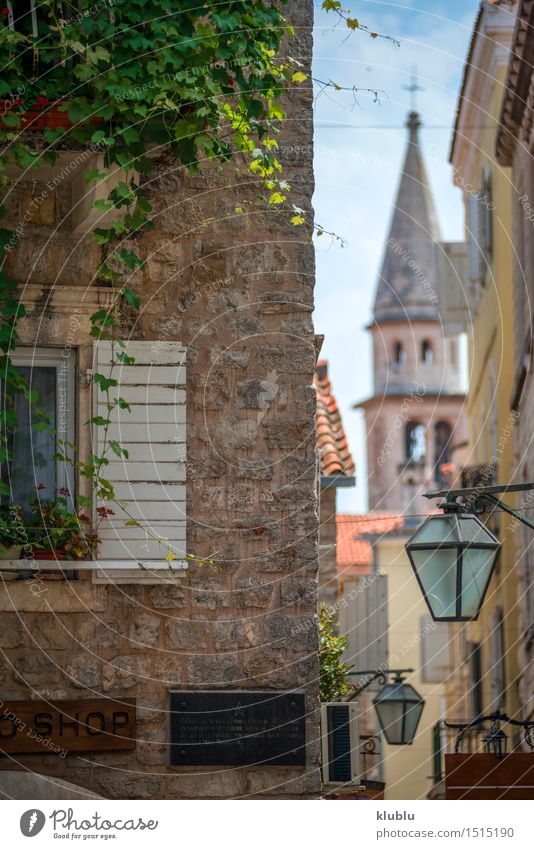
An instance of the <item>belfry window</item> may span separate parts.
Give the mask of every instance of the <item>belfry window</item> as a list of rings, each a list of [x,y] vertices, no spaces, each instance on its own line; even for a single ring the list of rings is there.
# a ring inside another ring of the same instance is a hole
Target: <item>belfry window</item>
[[[431,365],[433,362],[433,350],[431,342],[426,339],[422,341],[421,351],[421,355],[423,364],[427,365]]]
[[[434,461],[435,475],[435,479],[438,485],[445,485],[447,478],[446,466],[450,463],[452,429],[450,424],[445,421],[438,421],[435,427],[435,456]]]
[[[424,461],[426,452],[425,429],[423,425],[417,422],[409,422],[406,427],[405,435],[406,439],[406,461],[414,463],[420,463]]]
[[[401,365],[405,363],[406,357],[405,350],[403,345],[401,341],[396,341],[394,345],[394,361],[395,365]]]

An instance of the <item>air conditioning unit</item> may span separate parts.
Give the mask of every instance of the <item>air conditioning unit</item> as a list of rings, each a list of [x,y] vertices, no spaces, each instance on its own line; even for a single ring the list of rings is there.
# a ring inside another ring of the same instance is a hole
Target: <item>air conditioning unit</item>
[[[321,704],[321,724],[322,778],[324,784],[335,784],[360,783],[360,745],[358,719],[358,706],[355,702],[345,703],[336,702]]]

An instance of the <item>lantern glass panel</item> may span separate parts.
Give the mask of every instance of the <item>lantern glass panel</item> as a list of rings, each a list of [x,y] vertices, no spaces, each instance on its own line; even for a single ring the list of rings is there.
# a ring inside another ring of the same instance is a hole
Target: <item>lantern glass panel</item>
[[[461,537],[464,542],[470,542],[483,543],[494,542],[494,538],[488,530],[473,516],[469,516],[463,517],[461,514],[459,517]]]
[[[457,520],[455,514],[445,514],[428,518],[417,532],[412,541],[419,543],[433,543],[437,544],[445,542],[452,543],[457,542],[459,538]]]
[[[405,725],[405,742],[412,742],[415,735],[423,709],[425,703],[421,702],[416,704],[406,704]]]
[[[385,736],[388,743],[395,745],[403,743],[404,717],[404,702],[386,702],[376,703],[376,711],[379,721],[380,726]]]
[[[476,614],[481,604],[493,566],[496,554],[494,549],[478,549],[469,547],[463,553],[462,562],[461,617],[472,617]]]
[[[437,549],[417,549],[410,552],[417,574],[422,586],[424,594],[434,619],[455,617],[456,612],[456,597],[457,593],[456,584],[457,548]]]

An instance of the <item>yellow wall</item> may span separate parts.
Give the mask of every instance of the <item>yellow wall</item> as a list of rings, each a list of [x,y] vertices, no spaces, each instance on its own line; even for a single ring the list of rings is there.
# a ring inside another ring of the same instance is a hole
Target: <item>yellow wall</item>
[[[467,405],[470,445],[468,466],[498,461],[497,483],[507,484],[513,479],[513,421],[510,406],[512,392],[514,352],[512,272],[513,264],[510,170],[499,167],[495,160],[495,131],[500,113],[505,68],[500,68],[488,106],[487,127],[471,150],[476,156],[473,173],[479,175],[485,165],[491,170],[493,201],[493,249],[491,272],[485,286],[480,288],[480,301],[469,328],[469,385]],[[499,570],[492,579],[479,621],[462,627],[454,626],[453,632],[464,631],[464,639],[482,643],[482,664],[484,675],[484,706],[487,712],[489,697],[489,677],[486,673],[490,659],[488,634],[495,609],[499,604],[504,613],[505,668],[507,683],[506,710],[513,717],[518,707],[516,680],[518,672],[517,657],[517,578],[514,571],[515,546],[511,529],[512,519],[499,512],[499,535],[503,544]],[[469,719],[466,688],[466,672],[457,666],[462,683],[449,691],[448,718]],[[463,663],[462,648],[456,645],[456,659],[459,664]],[[513,504],[512,496],[505,499]]]
[[[422,656],[421,651],[421,619],[429,613],[404,549],[411,532],[405,536],[386,536],[375,544],[374,550],[380,572],[388,575],[388,644],[390,668],[413,668],[415,672],[406,679],[426,701],[416,736],[411,746],[389,746],[382,737],[383,749],[385,786],[385,798],[390,800],[399,799],[425,799],[432,785],[432,727],[442,718],[444,703],[444,685],[424,683],[421,679]]]

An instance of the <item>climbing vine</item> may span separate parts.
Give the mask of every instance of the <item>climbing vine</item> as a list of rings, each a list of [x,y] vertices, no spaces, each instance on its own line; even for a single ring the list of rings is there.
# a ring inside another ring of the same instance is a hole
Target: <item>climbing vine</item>
[[[287,89],[308,80],[299,63],[290,57],[293,31],[282,14],[286,1],[234,0],[199,3],[195,0],[105,0],[70,3],[65,0],[41,0],[33,14],[25,14],[26,4],[7,0],[0,32],[0,177],[8,196],[12,185],[6,169],[14,164],[27,173],[45,163],[56,163],[60,150],[92,147],[103,154],[103,166],[86,174],[88,187],[120,171],[121,178],[106,198],[94,203],[104,222],[92,235],[102,254],[96,282],[111,290],[111,306],[97,310],[91,317],[91,337],[112,343],[112,373],[92,375],[96,389],[104,395],[105,414],[92,417],[86,424],[103,429],[102,451],[83,462],[76,454],[76,446],[59,441],[59,456],[92,482],[93,499],[79,499],[81,505],[115,500],[114,488],[105,476],[112,455],[128,460],[127,450],[108,436],[113,410],[129,408],[117,392],[116,366],[133,364],[121,338],[124,313],[140,310],[142,294],[133,281],[144,263],[135,246],[135,236],[152,227],[151,205],[142,187],[159,153],[167,152],[194,173],[204,161],[230,161],[238,151],[244,156],[250,175],[259,182],[261,200],[274,208],[285,206],[290,187],[282,178],[277,139],[284,117],[280,98]],[[21,390],[34,405],[38,403],[9,357],[17,341],[17,323],[25,313],[16,297],[16,284],[4,277],[4,255],[0,267],[0,366],[4,389],[1,429],[0,463],[10,459],[7,435],[16,423],[12,397]],[[295,226],[307,223],[303,211],[289,204],[288,224]],[[17,232],[1,231],[0,250],[16,245]],[[322,7],[344,16],[340,4],[327,0]],[[120,211],[105,227],[105,216],[112,210]],[[43,415],[36,426],[50,427]],[[6,485],[1,483],[0,496],[9,494]],[[346,22],[350,29],[356,29],[352,20]],[[284,38],[290,47],[282,52]],[[43,127],[38,137],[32,130]]]

